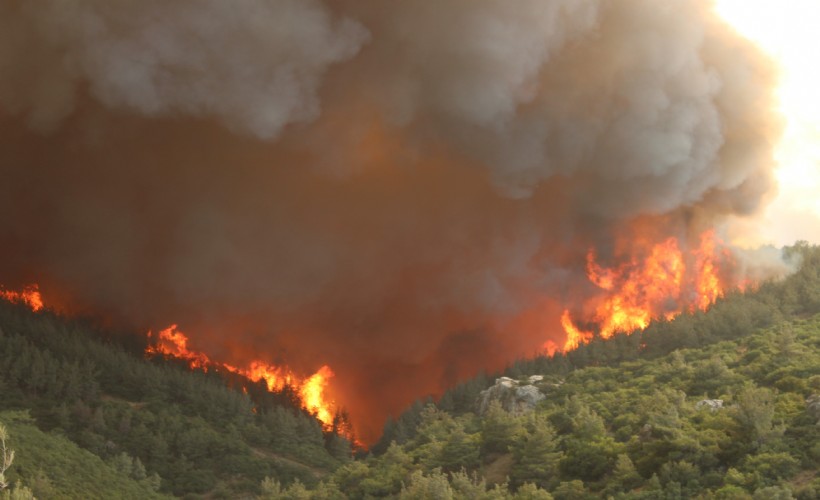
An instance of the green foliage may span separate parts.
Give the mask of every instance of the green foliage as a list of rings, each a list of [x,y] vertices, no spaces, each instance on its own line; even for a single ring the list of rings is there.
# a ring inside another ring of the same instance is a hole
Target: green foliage
[[[479,446],[476,437],[466,434],[462,426],[458,425],[447,438],[441,449],[439,461],[438,462],[443,471],[448,472],[458,471],[463,468],[471,470],[477,467],[479,462]]]
[[[193,372],[171,360],[146,360],[142,354],[145,344],[136,345],[130,353],[123,346],[133,344],[134,336],[122,337],[131,343],[102,342],[101,334],[79,323],[67,321],[48,312],[36,313],[5,303],[0,303],[0,387],[4,388],[0,409],[28,409],[41,430],[59,433],[148,489],[179,495],[194,493],[231,497],[257,493],[261,480],[267,476],[276,478],[286,485],[299,478],[305,485],[316,485],[318,477],[332,471],[350,457],[350,444],[336,434],[324,432],[319,421],[296,405],[288,388],[276,395],[243,379],[225,379],[232,374]],[[30,485],[47,493],[49,484],[44,480]],[[247,385],[248,394],[230,388],[228,384]],[[59,486],[52,474],[48,473],[52,486]]]
[[[813,498],[811,482],[795,479],[816,469],[819,428],[806,403],[806,394],[786,391],[783,387],[806,391],[808,384],[775,385],[783,378],[800,376],[807,380],[820,374],[818,358],[820,315],[762,329],[731,341],[714,342],[695,349],[676,349],[666,356],[635,359],[612,366],[590,367],[567,372],[561,383],[551,382],[545,399],[533,413],[516,417],[493,402],[483,416],[465,412],[457,416],[430,404],[416,412],[417,427],[403,444],[392,443],[385,454],[346,464],[333,475],[333,485],[350,497],[385,496],[460,498],[617,498],[652,499],[704,497],[749,499],[800,493],[800,498]],[[723,399],[723,408],[697,407],[704,394],[687,395],[706,371],[719,380],[706,394]],[[502,462],[508,462],[509,481],[489,487],[480,475]],[[792,335],[785,343],[780,336],[786,327]]]
[[[12,485],[0,493],[0,498],[44,497],[93,498],[156,498],[168,494],[198,498],[317,498],[583,499],[588,498],[645,499],[685,498],[814,500],[820,497],[820,299],[820,249],[801,243],[785,251],[800,270],[778,283],[763,283],[755,292],[730,294],[705,313],[685,314],[675,320],[653,323],[645,331],[596,340],[565,355],[515,361],[504,374],[521,381],[534,374],[545,376],[536,386],[547,396],[531,414],[510,415],[495,401],[482,416],[473,412],[477,395],[494,379],[483,374],[446,392],[437,404],[423,399],[386,425],[384,435],[366,458],[350,459],[350,444],[337,434],[324,432],[318,421],[295,405],[292,388],[273,395],[261,384],[232,379],[230,374],[191,372],[167,360],[144,360],[141,346],[110,335],[106,344],[84,326],[0,303],[0,409],[28,408],[34,421],[19,413],[0,413],[19,456],[6,474]],[[722,407],[698,403],[704,399],[721,399]],[[245,384],[247,394],[228,387]]]
[[[447,477],[439,470],[434,470],[431,474],[426,476],[420,471],[415,471],[410,478],[409,485],[402,488],[399,498],[403,500],[423,500],[432,499],[449,500],[454,498],[454,494]]]
[[[470,475],[463,470],[450,474],[450,483],[454,493],[454,497],[460,499],[477,499],[488,500],[507,499],[509,495],[505,485],[496,485],[492,488],[488,489],[486,481],[475,473]]]
[[[781,480],[793,477],[800,469],[800,465],[797,459],[785,452],[765,452],[758,454],[749,456],[744,459],[741,467],[741,471],[754,478],[753,485],[768,486],[776,484]]]
[[[524,483],[517,491],[513,497],[514,500],[553,500],[554,497],[547,491],[539,488],[539,487],[531,483]]]
[[[514,488],[528,484],[532,484],[542,488],[551,489],[558,481],[558,466],[563,454],[559,449],[555,431],[546,419],[540,418],[532,418],[528,424],[527,432],[519,437],[513,448],[513,454],[516,459],[511,471],[511,483]]]
[[[764,283],[752,294],[731,294],[707,312],[682,316],[674,321],[654,323],[643,332],[595,341],[563,356],[516,361],[504,375],[521,380],[536,374],[546,376],[539,388],[547,395],[532,415],[511,416],[495,401],[481,417],[473,413],[475,396],[492,382],[485,375],[479,388],[468,382],[445,394],[436,407],[420,402],[388,426],[391,435],[400,436],[388,453],[395,457],[401,449],[411,460],[402,462],[403,481],[394,473],[393,487],[379,490],[382,495],[439,495],[443,498],[611,498],[620,499],[717,498],[731,499],[786,498],[816,499],[817,465],[820,460],[820,409],[808,407],[807,398],[820,394],[820,248],[799,245],[789,250],[791,258],[803,260],[801,270],[779,283]],[[356,484],[385,481],[385,456],[374,456],[358,467]],[[342,488],[339,479],[352,477],[350,465],[345,473],[335,475],[341,490],[357,498],[368,491]],[[471,471],[475,454],[469,443],[478,443],[479,467]],[[702,399],[721,399],[722,408],[698,403]],[[500,483],[490,489],[482,478],[484,472]],[[499,470],[509,475],[507,483],[499,478]],[[468,469],[458,473],[459,462]],[[463,399],[469,393],[474,401]]]
[[[492,401],[483,417],[481,429],[481,453],[484,455],[498,453],[506,453],[514,443],[521,428],[519,421],[506,412],[498,401]]]
[[[14,451],[10,448],[8,431],[5,426],[0,423],[0,500],[34,500],[33,492],[18,481],[10,488],[9,482],[6,478],[5,474],[13,464],[15,455]]]
[[[758,388],[748,384],[742,388],[735,398],[735,404],[733,408],[733,416],[738,422],[742,431],[748,440],[756,446],[762,445],[771,437],[774,412],[774,393],[766,388]]]
[[[583,481],[578,480],[571,480],[573,481],[561,482],[552,493],[555,500],[580,500],[590,498],[595,498],[585,489]]]
[[[145,477],[141,480],[133,478],[132,471],[125,473],[91,453],[82,449],[64,437],[56,434],[44,433],[36,427],[35,423],[25,412],[0,412],[0,421],[6,423],[10,436],[9,440],[17,451],[13,467],[10,471],[9,478],[30,486],[39,498],[130,498],[137,499],[166,498],[154,489],[152,484]]]
[[[35,500],[33,493],[30,489],[16,482],[11,489],[5,489],[0,492],[0,500]]]
[[[336,470],[333,476],[333,481],[341,491],[347,492],[351,497],[363,497],[364,493],[362,485],[363,481],[371,475],[370,467],[364,461],[354,461],[343,466]]]
[[[793,500],[794,498],[790,489],[778,486],[770,486],[756,490],[752,496],[753,500]]]
[[[639,486],[643,481],[634,464],[627,454],[622,453],[618,455],[615,465],[606,487],[606,493],[610,495],[622,494],[630,491]]]

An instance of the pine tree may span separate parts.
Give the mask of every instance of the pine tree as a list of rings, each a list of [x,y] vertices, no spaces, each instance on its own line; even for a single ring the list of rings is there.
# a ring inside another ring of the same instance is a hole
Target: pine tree
[[[520,428],[519,422],[502,408],[500,403],[495,399],[490,404],[484,416],[482,423],[482,431],[481,454],[485,456],[490,453],[506,453],[514,442],[517,433]]]
[[[616,463],[612,476],[612,480],[619,492],[627,492],[638,486],[642,480],[641,476],[638,473],[634,464],[627,454],[619,454]]]
[[[460,468],[472,469],[478,465],[479,453],[478,445],[475,439],[465,433],[463,426],[459,424],[452,432],[444,444],[441,451],[439,463],[445,472],[452,472],[462,469]]]
[[[511,483],[515,488],[526,483],[532,483],[542,488],[550,489],[557,483],[558,473],[558,465],[562,455],[558,448],[555,432],[548,422],[542,419],[533,420],[532,430],[517,441],[513,449],[514,456],[516,461],[511,470]]]

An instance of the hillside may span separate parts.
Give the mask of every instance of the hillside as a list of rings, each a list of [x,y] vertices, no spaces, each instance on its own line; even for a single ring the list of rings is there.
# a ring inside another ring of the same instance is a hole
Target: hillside
[[[7,442],[8,447],[19,451],[6,478],[12,482],[21,481],[28,484],[37,498],[98,498],[151,499],[170,498],[155,491],[159,478],[156,474],[148,475],[140,461],[123,455],[108,463],[92,453],[83,449],[59,434],[45,433],[36,427],[30,417],[24,412],[0,412],[0,420],[5,426],[10,438]]]
[[[517,498],[548,498],[546,490],[556,499],[599,498],[792,498],[815,498],[820,491],[820,342],[820,313],[809,318],[784,322],[732,341],[723,341],[703,348],[679,349],[657,359],[628,361],[612,366],[587,367],[535,383],[547,395],[534,411],[514,416],[494,402],[482,417],[472,412],[449,412],[429,404],[418,413],[413,435],[400,444],[393,443],[382,456],[345,466],[334,476],[341,489],[355,497],[400,494],[408,498],[426,498],[438,490],[447,498],[476,498],[488,483],[497,485],[486,498],[508,498],[508,491],[519,491]],[[812,394],[815,402],[811,409],[805,400]]]
[[[642,332],[593,342],[567,354],[517,361],[502,374],[527,384],[532,374],[545,377],[535,385],[546,395],[533,412],[513,416],[494,404],[482,417],[475,413],[476,399],[500,374],[480,376],[448,391],[435,403],[421,400],[394,421],[388,422],[382,441],[374,449],[378,456],[343,466],[325,487],[335,487],[353,497],[398,495],[404,498],[685,498],[789,498],[812,499],[820,497],[820,259],[818,248],[800,244],[786,251],[799,270],[781,282],[763,284],[756,291],[728,296],[708,312],[684,315],[670,322],[657,322]]]
[[[189,371],[184,364],[158,358],[147,360],[142,354],[145,346],[138,336],[97,331],[80,322],[66,320],[48,312],[33,313],[20,306],[0,302],[0,411],[25,410],[45,435],[67,439],[99,458],[90,467],[104,463],[116,469],[127,461],[144,469],[136,475],[150,477],[148,484],[162,493],[180,496],[205,494],[214,499],[256,494],[263,479],[270,478],[289,483],[295,479],[309,485],[350,458],[350,444],[336,434],[325,432],[317,419],[300,408],[297,400],[287,391],[271,393],[264,384],[213,372]],[[56,463],[52,468],[37,463],[37,450],[26,450],[32,427],[28,424],[20,428],[5,413],[0,413],[0,423],[10,427],[19,466],[12,468],[27,485],[35,480],[33,474],[44,475],[56,489],[56,498],[113,498],[105,494],[78,495],[59,478],[73,474]],[[105,483],[110,487],[118,484],[101,473],[87,477],[90,484]]]
[[[766,283],[750,293],[729,295],[707,312],[683,315],[673,321],[654,323],[645,331],[592,342],[564,355],[519,360],[501,374],[481,375],[446,392],[436,402],[421,400],[385,427],[384,436],[368,456],[351,460],[349,443],[322,428],[287,395],[215,372],[192,371],[172,360],[143,358],[144,345],[135,335],[99,332],[79,322],[0,303],[0,423],[7,426],[17,457],[8,475],[33,489],[42,498],[148,498],[169,495],[190,498],[340,498],[387,497],[418,498],[781,498],[816,499],[820,493],[820,396],[820,249],[800,243],[786,252],[798,271],[779,283]],[[492,401],[482,416],[476,413],[476,399],[502,374],[545,395],[532,411],[512,415]]]

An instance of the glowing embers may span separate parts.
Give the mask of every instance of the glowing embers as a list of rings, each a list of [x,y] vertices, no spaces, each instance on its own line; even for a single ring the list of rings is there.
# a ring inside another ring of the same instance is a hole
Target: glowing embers
[[[659,243],[643,246],[637,240],[629,249],[629,255],[621,256],[621,263],[612,267],[605,267],[599,264],[594,250],[590,250],[587,256],[587,277],[602,293],[587,303],[585,309],[590,312],[584,323],[594,327],[602,338],[608,338],[619,332],[628,333],[646,328],[652,320],[663,318],[669,320],[685,311],[705,310],[724,294],[726,285],[721,279],[719,270],[721,263],[732,262],[728,251],[722,247],[711,230],[700,235],[698,248],[683,253],[677,239],[669,238]],[[565,310],[560,321],[567,335],[563,351],[572,350],[592,339],[593,333],[577,326],[569,310]]]
[[[286,367],[271,365],[259,360],[252,361],[246,369],[211,360],[206,354],[188,349],[188,337],[182,332],[178,330],[177,325],[172,325],[155,335],[149,331],[147,336],[155,341],[146,348],[146,354],[168,356],[186,361],[191,369],[220,369],[241,375],[255,382],[264,381],[269,391],[281,391],[287,386],[292,387],[298,395],[303,407],[313,414],[323,423],[325,430],[330,431],[334,426],[335,404],[328,400],[325,392],[329,379],[335,376],[329,366],[323,366],[314,374],[306,378],[301,378]]]
[[[44,306],[40,292],[37,284],[26,285],[22,290],[8,290],[1,286],[0,287],[0,299],[17,304],[23,304],[27,306],[34,312],[41,310]]]

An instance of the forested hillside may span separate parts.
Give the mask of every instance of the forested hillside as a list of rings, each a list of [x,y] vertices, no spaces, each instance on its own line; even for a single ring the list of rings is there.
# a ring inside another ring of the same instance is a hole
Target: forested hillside
[[[263,382],[255,384],[219,373],[188,370],[184,364],[158,358],[147,360],[142,354],[146,344],[136,335],[115,336],[98,332],[79,322],[66,320],[49,313],[33,313],[20,306],[0,302],[0,410],[23,410],[44,433],[65,437],[116,470],[133,469],[128,475],[159,493],[178,495],[207,493],[213,498],[234,498],[239,494],[256,494],[263,479],[269,478],[288,483],[296,479],[309,485],[350,458],[350,444],[340,436],[324,431],[319,421],[299,407],[299,402],[290,392],[270,393]],[[54,498],[113,498],[94,491],[102,491],[93,479],[85,482],[86,490],[64,481],[67,472],[31,462],[34,451],[25,449],[28,441],[9,420],[8,413],[0,413],[0,424],[6,423],[11,431],[10,446],[17,450],[17,467],[11,466],[9,476],[32,486],[36,496],[50,497],[36,488],[47,479],[57,493]]]
[[[727,499],[820,498],[820,249],[800,243],[785,252],[799,270],[779,283],[768,283],[744,294],[736,293],[717,303],[709,312],[684,315],[670,322],[657,322],[644,331],[593,342],[567,354],[519,361],[502,374],[528,384],[528,375],[544,375],[537,387],[547,396],[534,411],[514,416],[494,404],[482,417],[475,413],[476,399],[500,374],[480,376],[445,393],[438,402],[420,401],[385,427],[384,437],[368,459],[344,465],[312,497],[329,498],[339,491],[352,497],[397,496],[404,498],[643,498],[650,499],[715,498]],[[303,498],[301,486],[285,492],[292,498]]]
[[[820,492],[820,249],[800,243],[786,252],[798,271],[778,283],[764,283],[757,290],[729,295],[708,311],[653,324],[643,332],[595,341],[565,355],[519,360],[501,374],[483,375],[451,389],[436,401],[422,400],[385,426],[384,436],[368,456],[351,460],[349,443],[326,431],[284,393],[271,394],[260,384],[244,392],[225,374],[196,372],[166,359],[146,360],[135,337],[100,334],[81,323],[0,303],[0,424],[6,424],[17,458],[6,476],[31,488],[40,498],[111,498],[114,489],[121,498],[172,495],[193,498],[343,498],[390,497],[413,498],[625,498],[816,499]],[[493,401],[483,415],[476,414],[476,399],[502,374],[528,385],[532,375],[544,376],[533,383],[545,396],[532,411],[512,414]]]
[[[481,418],[473,412],[456,412],[429,405],[414,415],[418,422],[401,444],[392,443],[382,456],[344,466],[335,476],[340,489],[356,497],[398,494],[408,498],[508,498],[508,492],[517,491],[515,498],[546,498],[567,499],[592,498],[746,498],[815,498],[820,490],[820,425],[820,314],[809,318],[782,323],[736,340],[719,342],[704,348],[680,349],[657,359],[627,361],[614,366],[592,366],[549,376],[537,384],[547,396],[534,411],[515,417],[494,403]],[[483,494],[487,483],[499,485]],[[813,408],[806,400],[815,394]]]
[[[157,492],[159,477],[155,474],[148,475],[141,462],[128,456],[124,453],[107,462],[56,433],[47,433],[37,428],[31,418],[24,412],[5,411],[0,413],[0,422],[4,423],[7,435],[6,444],[21,451],[14,459],[5,478],[13,483],[19,481],[36,494],[37,498],[97,498],[148,499],[171,498]]]

